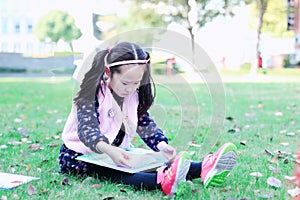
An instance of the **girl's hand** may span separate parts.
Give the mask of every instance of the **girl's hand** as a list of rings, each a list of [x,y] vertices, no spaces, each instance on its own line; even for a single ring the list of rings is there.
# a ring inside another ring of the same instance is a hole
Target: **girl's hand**
[[[123,166],[132,167],[129,162],[130,158],[128,154],[125,150],[122,149],[111,145],[104,142],[99,142],[97,145],[97,149],[104,153],[105,153],[113,160],[115,164]]]
[[[115,163],[118,165],[124,166],[122,165],[124,165],[128,167],[132,167],[129,162],[130,158],[126,151],[120,148],[114,146],[110,146],[112,147],[110,151],[108,152],[107,153],[114,162]]]
[[[168,160],[168,162],[172,163],[174,160],[176,156],[176,152],[175,148],[163,141],[164,142],[160,142],[157,146],[158,149],[160,150],[164,157],[166,157]]]

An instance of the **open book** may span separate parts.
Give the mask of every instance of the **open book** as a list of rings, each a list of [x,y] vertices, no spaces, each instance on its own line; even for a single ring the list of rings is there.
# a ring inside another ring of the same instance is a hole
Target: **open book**
[[[126,151],[129,153],[130,158],[129,163],[132,167],[128,167],[123,165],[119,165],[115,164],[111,158],[106,154],[99,154],[95,153],[87,154],[80,156],[79,156],[75,159],[79,160],[110,168],[117,170],[126,172],[130,173],[134,173],[144,171],[144,172],[153,171],[164,164],[166,162],[167,162],[166,158],[159,152],[155,152],[153,151],[140,148],[131,148]]]

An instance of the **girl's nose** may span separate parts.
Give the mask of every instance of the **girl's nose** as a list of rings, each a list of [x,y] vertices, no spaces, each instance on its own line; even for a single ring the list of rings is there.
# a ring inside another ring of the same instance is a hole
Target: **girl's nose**
[[[130,86],[126,88],[126,92],[130,93],[133,92],[134,88],[135,87]]]

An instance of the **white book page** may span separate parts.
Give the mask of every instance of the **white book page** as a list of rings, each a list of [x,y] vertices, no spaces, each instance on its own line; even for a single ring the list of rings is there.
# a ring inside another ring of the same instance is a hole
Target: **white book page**
[[[80,156],[75,159],[87,162],[106,167],[130,173],[133,173],[143,171],[149,171],[154,170],[159,167],[163,165],[167,161],[165,157],[159,152],[156,152],[149,150],[138,148],[132,148],[127,151],[129,154],[130,158],[129,163],[132,167],[129,167],[121,165],[116,165],[110,157],[106,154],[101,154],[93,153]]]

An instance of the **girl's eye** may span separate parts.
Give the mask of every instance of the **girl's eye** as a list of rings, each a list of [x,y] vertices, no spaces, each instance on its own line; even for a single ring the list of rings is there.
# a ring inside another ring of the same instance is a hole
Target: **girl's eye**
[[[140,82],[136,82],[133,84],[138,85],[140,84]]]
[[[123,82],[122,84],[124,85],[128,85],[128,84]]]

